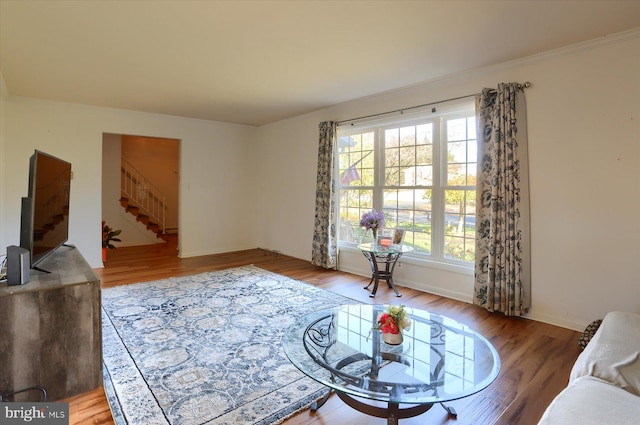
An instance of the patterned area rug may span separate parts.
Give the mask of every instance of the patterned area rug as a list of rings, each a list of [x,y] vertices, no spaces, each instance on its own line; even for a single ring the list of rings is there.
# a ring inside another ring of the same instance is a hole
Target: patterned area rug
[[[116,424],[173,425],[258,425],[277,424],[308,405],[323,394],[324,387],[299,372],[287,359],[281,344],[283,334],[296,318],[319,309],[354,302],[349,299],[301,282],[251,266],[104,289],[102,293],[103,317],[103,351],[105,390]]]

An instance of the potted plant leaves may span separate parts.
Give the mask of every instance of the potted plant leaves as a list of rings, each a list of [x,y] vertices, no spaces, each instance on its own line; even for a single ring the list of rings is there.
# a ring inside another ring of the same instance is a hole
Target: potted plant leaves
[[[121,230],[115,230],[106,225],[104,220],[102,222],[102,261],[105,262],[107,255],[107,249],[116,249],[116,246],[111,242],[121,242],[121,239],[116,237],[121,234]]]

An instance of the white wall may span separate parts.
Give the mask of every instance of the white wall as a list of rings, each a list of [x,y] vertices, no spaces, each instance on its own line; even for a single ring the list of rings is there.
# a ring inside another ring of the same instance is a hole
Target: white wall
[[[256,130],[252,127],[159,115],[16,97],[0,99],[2,111],[2,203],[0,213],[0,247],[19,243],[20,199],[27,194],[28,172],[28,161],[34,150],[38,149],[71,162],[74,175],[71,188],[70,211],[70,235],[69,242],[77,246],[92,267],[101,267],[100,226],[101,222],[102,142],[103,133],[126,134],[181,139],[181,201],[180,252],[183,257],[255,248],[253,216],[245,206],[253,191],[252,181],[244,170],[250,150],[250,137]]]
[[[318,123],[324,120],[343,120],[480,92],[483,87],[496,87],[499,82],[532,82],[533,87],[526,91],[530,161],[532,232],[532,306],[529,317],[579,330],[608,311],[617,309],[640,312],[640,221],[638,217],[640,205],[640,30],[630,32],[492,68],[473,71],[450,78],[362,99],[262,127],[257,148],[261,157],[260,174],[269,178],[262,183],[262,207],[265,215],[259,245],[304,259],[311,259],[317,153]],[[440,265],[405,259],[403,266],[394,276],[397,283],[468,301],[472,300],[472,274]],[[341,251],[339,268],[365,275],[370,273],[367,262],[359,252]]]

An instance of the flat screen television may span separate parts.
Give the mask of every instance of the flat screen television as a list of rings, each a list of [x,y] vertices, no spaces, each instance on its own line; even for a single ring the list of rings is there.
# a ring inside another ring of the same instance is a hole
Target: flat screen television
[[[36,150],[30,159],[29,168],[29,180],[28,197],[22,198],[22,206],[20,246],[30,252],[31,262],[31,268],[38,269],[37,265],[68,240],[69,222],[69,209],[71,170],[70,163],[40,151]]]

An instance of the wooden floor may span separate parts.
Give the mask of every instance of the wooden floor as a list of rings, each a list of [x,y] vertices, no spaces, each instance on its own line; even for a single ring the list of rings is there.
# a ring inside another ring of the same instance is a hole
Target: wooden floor
[[[580,351],[577,342],[579,334],[570,330],[520,318],[509,318],[499,314],[491,314],[476,306],[401,287],[403,296],[400,300],[382,285],[374,302],[380,304],[401,302],[408,306],[427,310],[448,316],[468,325],[488,338],[499,352],[502,364],[499,376],[488,388],[473,396],[449,403],[458,411],[458,419],[451,419],[438,404],[421,416],[400,420],[401,425],[435,424],[480,425],[488,424],[521,425],[536,424],[549,402],[566,385],[571,367]],[[304,261],[258,249],[240,252],[181,259],[177,258],[176,243],[171,241],[166,244],[147,247],[125,247],[110,251],[104,269],[97,269],[96,273],[101,279],[103,288],[175,276],[192,274],[250,264],[303,281],[366,303],[373,302],[363,288],[369,279],[340,272],[317,268]],[[385,425],[387,420],[367,416],[350,408],[334,395],[319,411],[312,413],[307,409],[285,421],[283,425]],[[70,424],[113,424],[103,390],[98,389],[66,400],[70,403]]]

